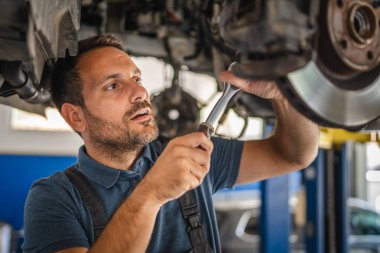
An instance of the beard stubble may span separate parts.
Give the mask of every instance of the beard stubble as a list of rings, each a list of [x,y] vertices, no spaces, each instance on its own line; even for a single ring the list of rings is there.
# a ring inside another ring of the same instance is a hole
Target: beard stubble
[[[132,108],[125,113],[120,124],[101,119],[94,115],[84,108],[84,114],[88,123],[89,137],[95,147],[112,159],[117,159],[121,158],[126,154],[132,152],[139,152],[150,142],[154,140],[158,137],[158,127],[153,117],[147,121],[139,122],[139,124],[143,126],[143,128],[137,129],[132,127],[129,121],[130,117],[142,108],[151,107],[150,103],[146,101],[135,103]]]

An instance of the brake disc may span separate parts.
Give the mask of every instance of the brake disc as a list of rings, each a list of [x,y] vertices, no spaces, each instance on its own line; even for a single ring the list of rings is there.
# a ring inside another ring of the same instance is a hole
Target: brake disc
[[[324,126],[345,128],[351,130],[357,130],[363,127],[380,116],[380,28],[380,11],[377,7],[376,2],[364,0],[360,1],[350,0],[332,0],[328,1],[322,1],[319,24],[320,28],[317,50],[317,59],[308,63],[305,67],[288,74],[286,78],[279,80],[279,86],[292,104],[300,111],[313,120]]]
[[[170,138],[186,134],[192,132],[196,129],[199,122],[199,109],[197,100],[187,93],[179,86],[172,86],[152,98],[152,109],[158,126],[160,130],[160,134]]]
[[[351,130],[358,130],[377,118],[380,114],[380,81],[378,77],[370,84],[359,90],[352,90],[342,89],[328,79],[323,74],[314,62],[310,62],[305,68],[289,74],[286,82],[280,83],[280,85],[292,104],[304,114],[313,120],[324,126],[345,128]]]

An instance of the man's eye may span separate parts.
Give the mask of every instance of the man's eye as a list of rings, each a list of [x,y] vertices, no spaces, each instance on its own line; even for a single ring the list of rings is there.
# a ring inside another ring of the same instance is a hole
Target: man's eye
[[[138,84],[141,84],[142,83],[142,79],[140,77],[136,77],[135,80]]]
[[[106,90],[109,90],[107,91],[111,90],[115,90],[117,88],[117,84],[115,83],[113,83],[111,84],[107,86],[106,85]]]

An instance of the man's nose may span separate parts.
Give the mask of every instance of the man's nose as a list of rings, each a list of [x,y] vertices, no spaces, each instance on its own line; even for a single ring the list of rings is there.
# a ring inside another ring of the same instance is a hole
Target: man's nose
[[[147,92],[144,87],[139,84],[135,82],[133,82],[133,84],[131,86],[131,92],[132,90],[130,97],[130,102],[133,103],[140,101],[142,101],[146,100],[147,96],[148,96]]]

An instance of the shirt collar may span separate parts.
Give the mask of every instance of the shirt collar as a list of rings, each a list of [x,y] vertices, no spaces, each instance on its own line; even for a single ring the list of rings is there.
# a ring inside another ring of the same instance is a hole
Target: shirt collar
[[[130,170],[125,170],[115,169],[102,164],[92,158],[87,154],[85,146],[81,146],[79,150],[78,155],[78,167],[79,171],[83,173],[86,177],[100,185],[106,188],[112,187],[117,181],[121,173],[136,174],[136,165]],[[147,158],[145,159],[149,160],[152,164],[154,159],[152,149],[149,143],[144,149],[142,155],[136,159],[136,161],[142,158]]]

